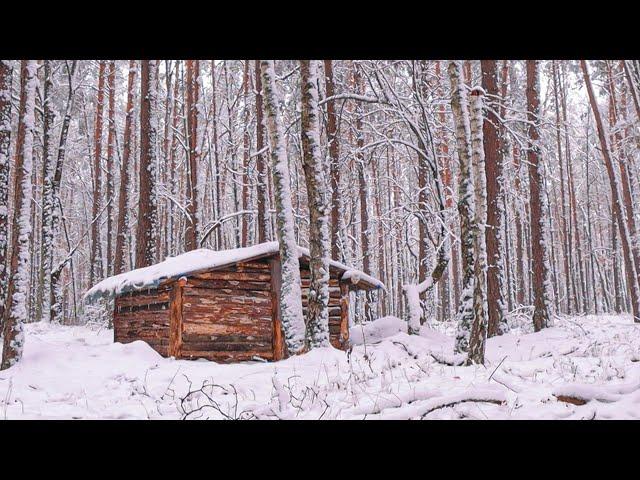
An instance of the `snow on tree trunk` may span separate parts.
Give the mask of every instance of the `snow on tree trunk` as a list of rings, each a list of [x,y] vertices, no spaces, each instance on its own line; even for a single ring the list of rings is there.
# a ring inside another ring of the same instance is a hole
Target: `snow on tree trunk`
[[[455,343],[455,352],[459,354],[468,352],[471,332],[474,320],[474,267],[475,263],[474,246],[476,230],[473,226],[475,211],[475,206],[472,171],[470,136],[470,125],[467,98],[461,79],[462,75],[462,67],[460,61],[454,61],[449,64],[448,71],[452,90],[451,97],[451,103],[455,127],[455,132],[459,165],[458,188],[458,208],[460,219],[460,246],[463,276],[461,296],[457,314],[457,329]]]
[[[108,65],[107,88],[109,97],[108,104],[108,130],[107,143],[106,182],[107,220],[107,235],[106,248],[107,252],[106,256],[107,260],[107,277],[113,274],[113,216],[114,190],[114,177],[113,173],[115,164],[116,136],[115,111],[115,99],[116,93],[115,88],[116,68],[115,61],[111,60]]]
[[[99,71],[94,128],[94,153],[93,176],[93,193],[92,218],[96,218],[100,210],[102,168],[101,163],[103,123],[104,98],[105,82],[105,61],[99,61]],[[92,285],[101,279],[102,273],[100,222],[94,222],[91,227],[90,275],[90,284]]]
[[[139,183],[138,222],[136,240],[136,269],[152,265],[156,260],[156,238],[158,233],[157,216],[156,167],[156,144],[157,136],[155,116],[156,104],[156,60],[143,60],[141,74],[140,142]]]
[[[135,60],[131,60],[129,66],[125,123],[123,138],[123,151],[121,165],[118,207],[116,233],[116,240],[114,262],[114,275],[122,273],[126,268],[124,249],[126,234],[129,225],[128,218],[128,209],[130,194],[130,178],[132,142],[133,127],[132,126],[137,68]]]
[[[256,164],[256,192],[257,214],[257,228],[258,244],[267,241],[268,219],[266,214],[268,201],[266,188],[267,180],[265,157],[265,153],[257,153]],[[264,147],[264,139],[265,135],[264,131],[263,110],[262,85],[260,70],[260,63],[257,59],[255,62],[255,97],[256,119],[256,152],[261,152]]]
[[[51,76],[51,61],[44,60],[44,85],[43,108],[44,112],[43,133],[43,172],[41,245],[41,251],[38,296],[36,308],[36,320],[50,322],[51,296],[51,274],[53,258],[54,237],[53,226],[53,212],[55,208],[55,200],[53,187],[56,167],[53,154],[54,149],[52,132],[55,116],[51,103],[51,99],[53,83]]]
[[[12,226],[12,244],[9,271],[9,283],[3,328],[4,340],[0,371],[10,367],[21,359],[24,341],[23,325],[27,319],[27,302],[29,293],[30,265],[31,252],[29,239],[31,232],[30,208],[32,191],[32,173],[35,120],[35,100],[37,80],[37,61],[24,59],[21,63],[21,81],[20,112],[15,165],[14,208]]]
[[[311,348],[329,346],[328,306],[329,300],[329,261],[330,247],[329,224],[329,200],[327,184],[327,173],[323,165],[320,150],[319,125],[317,105],[318,101],[317,82],[317,65],[316,61],[300,60],[300,66],[302,89],[301,121],[303,165],[306,183],[310,218],[309,233],[310,261],[310,284],[308,296],[307,321],[307,337]]]
[[[276,214],[277,237],[279,242],[282,281],[280,299],[281,320],[286,344],[290,354],[296,354],[305,350],[305,325],[302,310],[301,285],[299,261],[295,237],[293,212],[288,161],[283,126],[279,111],[280,95],[277,89],[274,64],[274,60],[261,60],[261,66],[264,102],[268,134],[271,148],[272,168]]]
[[[506,330],[505,319],[504,290],[504,265],[502,260],[503,242],[502,238],[503,198],[503,161],[505,142],[499,130],[499,119],[495,112],[498,104],[494,99],[498,98],[497,65],[496,60],[481,60],[482,74],[482,86],[488,95],[490,108],[486,108],[486,117],[483,124],[483,143],[484,147],[487,206],[486,250],[487,256],[487,333],[489,337],[501,334]]]
[[[343,199],[340,190],[340,171],[339,167],[340,151],[340,147],[337,128],[336,109],[335,101],[327,101],[326,112],[327,118],[326,123],[326,127],[328,158],[328,162],[330,166],[331,184],[332,193],[331,200],[331,221],[332,229],[331,234],[332,238],[331,243],[331,257],[337,260],[344,260],[342,235],[346,228],[344,224],[344,218],[341,214],[343,210]],[[325,86],[327,99],[335,94],[335,90],[332,60],[324,60]]]
[[[476,88],[471,91],[471,134],[472,162],[474,175],[475,203],[475,214],[474,227],[476,231],[474,238],[474,252],[475,256],[474,273],[474,321],[472,326],[469,344],[469,361],[479,364],[484,364],[485,343],[487,334],[487,303],[486,274],[487,266],[485,229],[486,225],[486,189],[485,162],[483,140],[483,113],[482,98],[484,93],[481,88]]]
[[[9,159],[11,134],[11,102],[12,68],[11,62],[7,60],[0,60],[0,330],[1,332],[8,281],[8,272],[6,265],[8,250],[8,217],[10,174],[10,163]]]
[[[198,60],[187,60],[186,64],[187,68],[186,104],[188,135],[188,145],[189,153],[188,157],[187,194],[188,201],[187,206],[188,217],[185,228],[185,251],[190,251],[198,248],[198,230],[199,228],[197,214],[199,197],[198,192],[198,171],[200,155],[200,146],[198,142],[198,111],[200,84],[199,85],[200,69]]]
[[[541,120],[540,113],[539,81],[538,74],[539,62],[534,60],[527,60],[526,65],[527,86],[526,90],[529,145],[527,151],[530,191],[530,224],[533,292],[534,296],[534,311],[533,318],[534,330],[538,331],[548,326],[550,315],[550,296],[549,289],[550,285],[548,259],[545,235],[547,225],[543,216],[545,209],[545,199],[543,191],[543,167],[541,159],[539,124]]]

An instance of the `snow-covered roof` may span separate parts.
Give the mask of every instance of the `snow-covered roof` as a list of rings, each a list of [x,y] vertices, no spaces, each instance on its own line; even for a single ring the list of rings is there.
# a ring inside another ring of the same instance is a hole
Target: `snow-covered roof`
[[[173,257],[169,257],[164,261],[148,267],[137,269],[108,278],[100,282],[87,291],[84,298],[91,299],[100,296],[119,294],[130,291],[157,287],[162,282],[175,279],[195,273],[222,267],[244,261],[279,254],[279,242],[266,242],[249,247],[217,251],[206,249],[198,249]],[[353,269],[337,261],[330,260],[330,266],[343,272],[341,280],[350,280],[353,284],[366,289],[386,289],[383,283],[361,271]],[[298,246],[299,258],[309,258],[309,250]]]

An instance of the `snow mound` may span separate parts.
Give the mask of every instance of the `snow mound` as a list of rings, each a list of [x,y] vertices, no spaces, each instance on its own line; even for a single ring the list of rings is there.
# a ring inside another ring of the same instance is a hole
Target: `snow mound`
[[[366,343],[377,343],[388,337],[401,333],[407,333],[407,323],[404,321],[394,316],[385,316],[367,324],[357,325],[351,328],[349,332],[351,344],[360,345]]]
[[[124,359],[127,357],[135,359],[136,362],[144,362],[155,363],[162,361],[163,357],[157,352],[147,343],[141,340],[137,340],[130,343],[121,343],[117,342],[106,347],[109,353],[120,356]]]

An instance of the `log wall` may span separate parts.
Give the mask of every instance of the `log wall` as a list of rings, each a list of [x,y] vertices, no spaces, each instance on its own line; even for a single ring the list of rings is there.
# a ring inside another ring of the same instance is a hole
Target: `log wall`
[[[157,289],[150,289],[126,293],[116,297],[114,308],[114,342],[129,343],[138,340],[143,340],[164,357],[168,355],[170,317],[169,313],[170,291],[170,286],[164,286]]]
[[[137,340],[143,340],[162,355],[188,359],[204,358],[222,363],[244,361],[260,358],[269,361],[279,360],[287,356],[279,319],[280,263],[274,258],[240,263],[209,272],[193,274],[187,280],[183,279],[162,285],[158,288],[127,293],[116,298],[114,317],[114,334],[116,342],[128,343]],[[330,283],[329,321],[330,341],[334,348],[348,349],[348,286],[340,283],[333,271]],[[307,313],[310,273],[307,265],[301,264],[303,314]]]
[[[251,360],[256,357],[266,360],[273,360],[274,355],[273,340],[274,335],[272,311],[271,284],[271,275],[268,263],[255,261],[237,264],[223,269],[195,275],[189,278],[183,289],[182,332],[181,358],[204,358],[218,362],[231,362]]]

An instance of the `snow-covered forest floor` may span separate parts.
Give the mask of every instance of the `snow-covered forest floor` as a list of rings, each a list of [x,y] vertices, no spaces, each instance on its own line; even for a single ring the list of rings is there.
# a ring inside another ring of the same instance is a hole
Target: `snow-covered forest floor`
[[[364,334],[369,343],[354,346],[350,354],[332,349],[321,349],[276,363],[253,362],[233,365],[162,358],[145,343],[113,344],[113,331],[87,326],[62,326],[39,323],[27,324],[24,358],[15,366],[0,373],[0,419],[119,419],[242,418],[279,419],[613,419],[640,418],[640,324],[634,324],[629,315],[556,318],[554,327],[532,334],[527,323],[512,328],[512,333],[487,340],[487,365],[465,367],[444,365],[442,361],[452,361],[453,323],[422,329],[420,336],[410,336],[401,331],[405,324],[392,316],[352,330],[352,339],[361,343]]]

